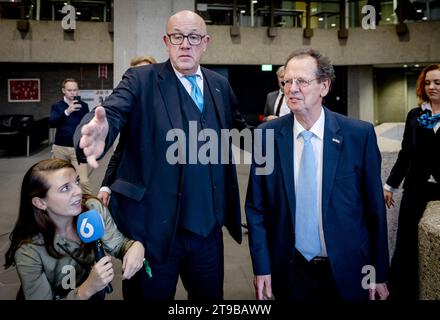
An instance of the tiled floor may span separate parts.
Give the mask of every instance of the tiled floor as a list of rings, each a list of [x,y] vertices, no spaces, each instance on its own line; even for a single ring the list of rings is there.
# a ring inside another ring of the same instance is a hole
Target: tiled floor
[[[0,158],[0,266],[4,265],[4,254],[8,247],[8,236],[15,222],[18,209],[20,186],[24,173],[31,165],[40,160],[50,157],[50,148],[46,147],[38,152],[34,152],[29,158],[23,157],[8,158],[4,157]],[[244,233],[243,242],[240,246],[234,242],[226,231],[224,235],[225,251],[225,272],[224,295],[225,299],[254,299],[254,292],[252,282],[253,277],[246,233]],[[14,299],[19,285],[19,281],[14,268],[6,270],[0,267],[0,299]],[[383,168],[382,179],[386,178],[396,158],[396,141],[390,141],[389,128],[387,127],[388,136],[384,140],[379,137],[379,146],[384,149],[383,158]],[[237,166],[238,171],[241,200],[243,206],[244,200],[248,178],[249,166],[245,164]],[[101,162],[101,166],[91,174],[91,178],[93,190],[97,191],[110,156],[110,152]],[[114,292],[106,297],[109,299],[121,299],[120,263],[115,261],[117,275],[113,281]],[[388,211],[390,240],[389,241],[391,252],[394,244],[395,225],[398,207]],[[186,299],[185,291],[179,282],[176,299]],[[400,195],[397,195],[396,203],[400,202]],[[244,221],[244,210],[242,213]]]

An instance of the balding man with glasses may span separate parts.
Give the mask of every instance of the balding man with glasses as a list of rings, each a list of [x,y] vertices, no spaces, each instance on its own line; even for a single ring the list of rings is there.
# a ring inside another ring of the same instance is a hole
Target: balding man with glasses
[[[200,66],[200,61],[210,41],[203,18],[193,12],[184,10],[177,13],[169,18],[163,38],[169,57],[167,62],[129,69],[117,87],[105,102],[87,117],[78,128],[76,134],[76,146],[83,159],[96,168],[96,159],[102,156],[111,146],[118,133],[123,129],[126,134],[126,140],[114,182],[111,186],[112,196],[109,207],[119,229],[126,235],[142,242],[146,249],[146,267],[129,280],[124,280],[123,287],[124,299],[173,300],[177,283],[180,276],[191,300],[223,300],[224,260],[222,226],[226,227],[234,239],[240,243],[242,238],[240,206],[236,170],[232,160],[225,164],[219,161],[188,163],[194,152],[189,145],[196,139],[196,156],[201,152],[204,141],[199,137],[208,129],[219,137],[222,129],[243,129],[248,127],[237,109],[237,101],[227,80],[220,75]],[[176,163],[169,160],[169,149],[177,145],[184,156]],[[180,140],[176,133],[183,133],[191,142]],[[210,150],[214,155],[217,150]]]

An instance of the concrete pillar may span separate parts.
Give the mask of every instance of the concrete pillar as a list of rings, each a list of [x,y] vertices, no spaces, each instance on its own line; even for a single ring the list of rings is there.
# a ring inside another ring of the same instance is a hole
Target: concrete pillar
[[[114,86],[118,84],[123,74],[129,66],[129,63],[132,57],[140,55],[148,55],[152,56],[159,62],[167,60],[167,53],[162,38],[166,31],[166,24],[168,17],[177,12],[184,9],[195,10],[195,0],[133,0],[129,1],[121,0],[114,0]]]
[[[347,72],[347,101],[348,105],[347,112],[349,117],[366,121],[377,124],[377,119],[375,119],[374,104],[375,106],[373,70],[372,66],[349,66]]]

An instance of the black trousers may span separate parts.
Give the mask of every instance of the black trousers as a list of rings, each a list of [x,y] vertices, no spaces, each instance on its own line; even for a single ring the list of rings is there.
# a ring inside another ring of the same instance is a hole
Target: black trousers
[[[285,300],[308,300],[312,301],[319,300],[340,300],[339,294],[336,288],[334,279],[328,259],[312,259],[311,261],[307,261],[299,251],[295,250],[292,268],[286,297],[279,297],[275,296],[276,299]]]
[[[429,201],[440,200],[440,184],[435,184],[427,183],[427,185],[421,187],[416,190],[404,190],[399,210],[398,225],[395,249],[392,259],[391,265],[389,285],[390,289],[390,299],[401,300],[414,300],[418,299],[419,285],[418,232],[418,225]]]
[[[223,243],[223,237],[221,228],[215,227],[206,238],[185,230],[181,229],[177,232],[169,257],[164,263],[159,263],[149,260],[153,277],[149,277],[143,267],[132,279],[123,281],[123,296],[125,300],[173,300],[175,295],[179,275],[183,284],[188,293],[188,300],[199,301],[214,301],[223,299],[224,262]]]

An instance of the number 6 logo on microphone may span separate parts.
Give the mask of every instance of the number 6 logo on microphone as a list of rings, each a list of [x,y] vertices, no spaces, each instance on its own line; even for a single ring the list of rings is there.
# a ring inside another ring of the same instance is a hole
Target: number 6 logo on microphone
[[[88,223],[88,218],[84,218],[86,219],[83,219],[80,225],[80,227],[79,232],[82,238],[86,238],[87,239],[93,236],[94,232],[94,228],[92,224]]]
[[[85,243],[89,243],[97,240],[102,238],[105,232],[105,227],[103,219],[101,215],[95,210],[90,210],[79,215],[77,223],[77,231],[81,241]]]

